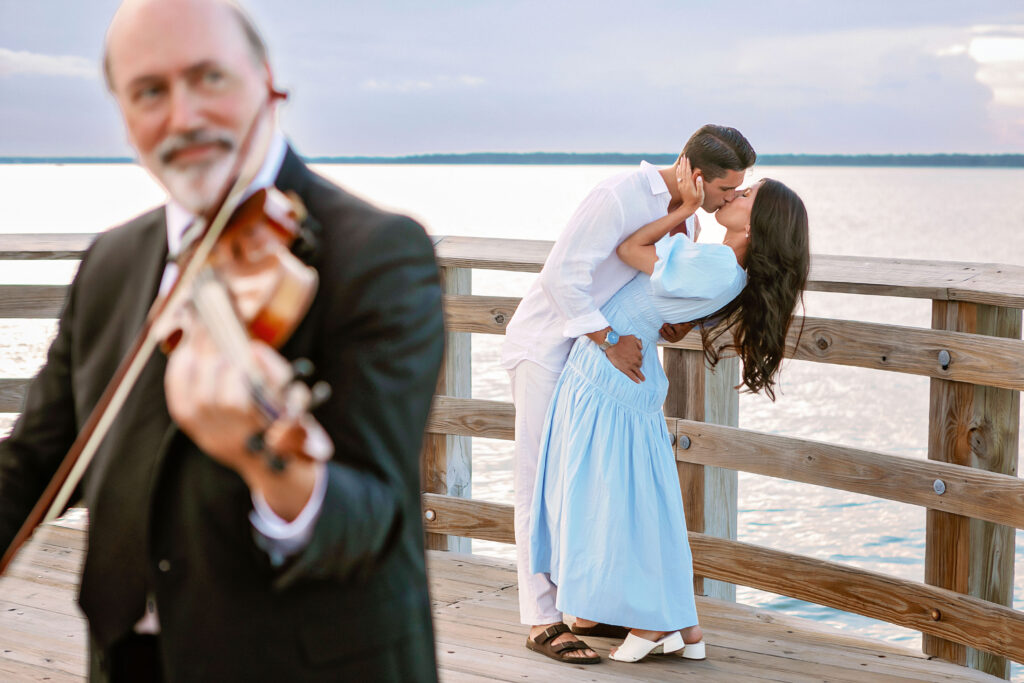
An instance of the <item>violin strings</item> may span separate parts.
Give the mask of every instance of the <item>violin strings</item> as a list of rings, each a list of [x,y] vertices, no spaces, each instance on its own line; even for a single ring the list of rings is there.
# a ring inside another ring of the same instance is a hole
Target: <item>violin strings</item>
[[[209,331],[216,345],[243,373],[248,384],[249,392],[258,408],[268,422],[273,422],[281,415],[282,409],[273,402],[267,394],[262,374],[253,360],[247,333],[239,321],[237,314],[224,285],[217,278],[212,269],[206,269],[198,274],[193,293],[193,304],[203,323]]]

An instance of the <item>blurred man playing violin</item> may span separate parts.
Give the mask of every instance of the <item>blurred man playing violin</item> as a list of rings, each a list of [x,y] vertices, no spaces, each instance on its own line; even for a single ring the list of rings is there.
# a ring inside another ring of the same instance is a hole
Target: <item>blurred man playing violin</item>
[[[316,380],[333,390],[306,414],[267,419],[253,402],[251,378],[196,329],[195,342],[150,359],[83,478],[79,491],[90,511],[90,537],[79,596],[91,635],[91,679],[115,681],[435,681],[436,673],[420,517],[418,458],[421,438],[440,363],[443,341],[440,288],[431,243],[421,227],[410,219],[381,211],[347,194],[307,169],[276,128],[273,115],[273,76],[261,38],[237,5],[225,0],[129,0],[117,11],[108,31],[104,72],[141,163],[168,192],[168,204],[101,235],[82,260],[45,365],[29,390],[24,411],[0,451],[0,550],[8,546],[109,382],[156,298],[172,289],[179,272],[171,258],[188,247],[187,228],[219,201],[251,126],[256,127],[249,191],[272,185],[296,194],[309,212],[296,253],[319,272],[319,286],[308,312],[280,350],[252,341],[250,364],[263,372],[270,391],[292,382],[291,361],[308,358]]]

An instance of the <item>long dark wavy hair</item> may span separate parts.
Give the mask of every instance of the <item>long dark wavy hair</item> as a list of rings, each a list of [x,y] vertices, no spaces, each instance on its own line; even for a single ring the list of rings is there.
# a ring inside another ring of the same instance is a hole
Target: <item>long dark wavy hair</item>
[[[747,284],[739,295],[722,309],[701,321],[702,347],[708,363],[715,366],[723,352],[731,349],[740,357],[743,367],[741,385],[753,392],[763,391],[771,401],[775,400],[775,378],[783,360],[787,336],[798,300],[802,300],[810,265],[808,222],[805,206],[797,194],[778,180],[766,179],[759,188],[752,204],[750,219],[750,238],[745,261]],[[724,333],[732,330],[732,343],[719,345],[718,341]]]

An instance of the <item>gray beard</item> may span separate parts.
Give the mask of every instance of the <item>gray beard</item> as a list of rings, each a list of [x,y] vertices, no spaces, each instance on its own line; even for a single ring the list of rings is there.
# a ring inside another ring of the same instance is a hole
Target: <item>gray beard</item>
[[[191,213],[198,215],[208,209],[221,195],[234,159],[234,155],[226,154],[209,163],[191,164],[182,168],[171,165],[162,166],[158,179],[173,200]]]

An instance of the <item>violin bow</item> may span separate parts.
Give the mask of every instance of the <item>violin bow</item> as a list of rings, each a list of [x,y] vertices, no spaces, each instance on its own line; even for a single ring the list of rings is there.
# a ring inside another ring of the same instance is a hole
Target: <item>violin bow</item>
[[[141,330],[93,409],[53,477],[0,560],[0,577],[38,525],[56,518],[64,510],[106,435],[160,341],[156,324],[172,303],[177,304],[190,288],[233,213],[240,203],[255,174],[245,177],[242,172],[251,152],[262,117],[272,114],[271,103],[285,98],[286,94],[271,87],[266,99],[257,111],[238,149],[238,153],[217,201],[197,220],[203,222],[198,235],[193,241],[194,247],[182,255],[179,275],[165,297],[156,297]]]

